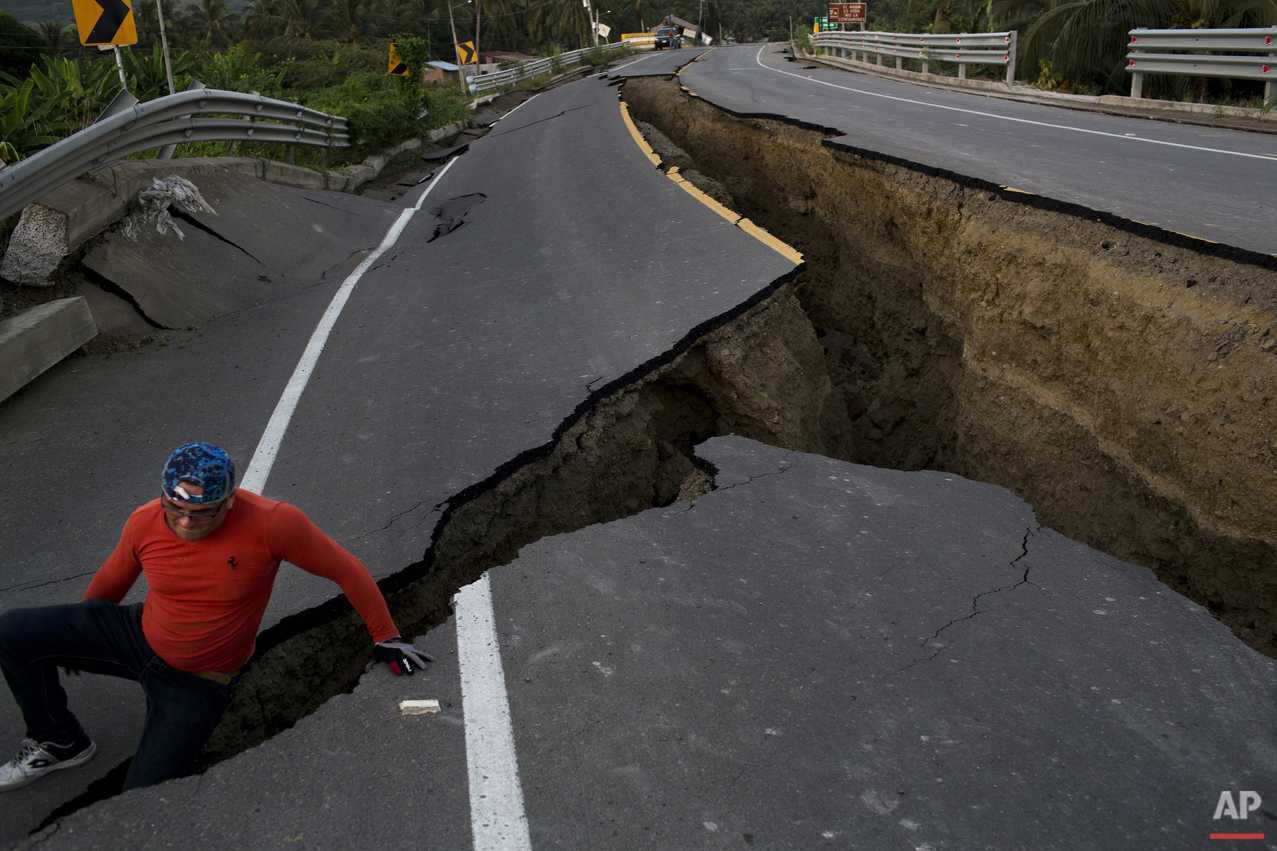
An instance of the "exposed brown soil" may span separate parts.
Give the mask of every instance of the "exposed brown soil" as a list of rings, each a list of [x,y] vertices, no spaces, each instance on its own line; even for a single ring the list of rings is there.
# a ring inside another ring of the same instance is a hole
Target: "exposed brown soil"
[[[1277,515],[1270,509],[1277,495],[1275,399],[1277,395],[1277,273],[1257,265],[1221,259],[1079,216],[1035,207],[957,180],[823,146],[823,135],[775,121],[735,117],[685,93],[674,79],[627,80],[622,94],[633,115],[662,129],[701,170],[724,185],[744,214],[803,252],[810,265],[796,292],[825,349],[828,373],[852,423],[856,461],[901,469],[938,468],[1005,486],[1033,504],[1042,522],[1118,557],[1150,566],[1170,586],[1205,605],[1252,647],[1277,657]]]
[[[697,340],[678,356],[614,391],[593,398],[548,446],[513,460],[487,480],[454,497],[425,559],[382,584],[394,617],[406,635],[418,635],[448,619],[451,596],[489,568],[512,561],[521,546],[544,537],[627,516],[704,493],[712,484],[711,476],[693,462],[692,447],[713,435],[733,433],[802,451],[839,456],[849,454],[851,426],[829,380],[821,347],[790,286],[784,284],[756,305]],[[343,602],[284,621],[258,638],[259,652],[206,750],[206,762],[214,762],[255,745],[318,708],[327,698],[353,687],[367,660],[366,628]]]

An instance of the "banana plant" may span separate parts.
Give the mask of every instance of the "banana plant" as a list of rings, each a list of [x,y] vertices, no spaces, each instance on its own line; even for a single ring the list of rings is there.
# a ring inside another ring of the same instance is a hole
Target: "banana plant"
[[[44,118],[66,97],[65,92],[37,104],[33,104],[32,95],[35,90],[35,81],[27,80],[21,86],[7,89],[0,97],[0,156],[5,166],[11,165],[23,157],[59,140],[63,127],[47,123]]]
[[[48,120],[61,126],[68,132],[74,132],[91,124],[121,88],[111,63],[99,60],[86,63],[77,60],[43,57],[43,68],[33,65],[29,77],[42,99],[57,101],[54,109],[49,113]]]
[[[150,52],[129,50],[122,52],[126,75],[130,80],[130,91],[141,101],[147,101],[169,94],[166,70],[161,45],[156,41]],[[189,51],[171,54],[172,69],[176,91],[181,91],[186,88],[194,63]]]

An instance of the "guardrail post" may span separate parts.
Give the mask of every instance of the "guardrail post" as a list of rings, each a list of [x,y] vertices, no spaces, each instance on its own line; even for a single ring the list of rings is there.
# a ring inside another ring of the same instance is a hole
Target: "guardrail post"
[[[927,75],[929,72],[929,62],[925,57],[922,61],[922,74]]]
[[[1264,95],[1264,105],[1267,106],[1273,98],[1273,81],[1270,79],[1265,82]],[[1277,53],[1270,53],[1268,54],[1270,61],[1277,62]]]
[[[1143,90],[1143,81],[1144,77],[1143,72],[1139,71],[1132,72],[1132,81],[1130,98],[1135,99],[1141,99]],[[1129,48],[1129,53],[1134,54],[1144,53],[1139,47]],[[1137,43],[1133,32],[1131,36],[1133,43]],[[1135,63],[1131,60],[1127,60],[1132,64]]]
[[[966,64],[959,62],[958,65],[958,79],[966,79]]]
[[[902,70],[902,59],[898,54],[895,58],[896,70]]]
[[[1009,87],[1015,85],[1015,79],[1017,56],[1018,31],[1010,31],[1007,51],[1008,61],[1006,75],[1006,83]]]

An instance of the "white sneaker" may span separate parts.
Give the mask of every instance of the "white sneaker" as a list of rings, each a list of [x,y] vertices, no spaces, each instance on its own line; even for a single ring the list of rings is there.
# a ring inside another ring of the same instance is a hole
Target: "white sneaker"
[[[27,785],[51,771],[78,766],[88,761],[96,752],[96,744],[82,735],[84,743],[77,742],[63,748],[50,743],[37,743],[30,739],[25,739],[17,755],[7,763],[0,767],[0,792],[10,791]]]

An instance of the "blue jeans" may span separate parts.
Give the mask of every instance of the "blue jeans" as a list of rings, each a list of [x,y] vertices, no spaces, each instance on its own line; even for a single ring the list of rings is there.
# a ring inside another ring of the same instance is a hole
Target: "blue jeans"
[[[59,681],[58,666],[135,680],[141,684],[147,701],[145,727],[124,784],[124,790],[148,786],[188,773],[233,696],[238,679],[226,686],[170,667],[156,655],[142,633],[142,604],[121,606],[105,600],[90,600],[74,604],[11,610],[0,616],[0,669],[24,717],[28,736],[37,742],[71,743],[83,730],[67,706],[67,697]]]

